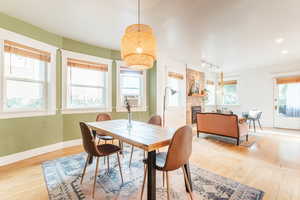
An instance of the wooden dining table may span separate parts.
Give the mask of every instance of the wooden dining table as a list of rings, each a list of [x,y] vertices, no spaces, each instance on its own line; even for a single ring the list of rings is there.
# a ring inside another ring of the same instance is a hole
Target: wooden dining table
[[[127,120],[108,120],[110,121],[90,122],[86,123],[90,129],[97,133],[97,131],[112,137],[121,141],[142,149],[148,153],[147,162],[148,167],[147,186],[147,200],[156,200],[156,172],[155,168],[156,158],[156,150],[169,145],[174,134],[176,130],[171,128],[162,128],[162,127],[138,121],[132,121],[130,127]],[[184,167],[185,171],[186,170],[189,182],[190,182],[191,190],[193,190],[190,173],[189,164],[187,163]],[[189,192],[188,190],[187,183],[185,183],[187,192]]]

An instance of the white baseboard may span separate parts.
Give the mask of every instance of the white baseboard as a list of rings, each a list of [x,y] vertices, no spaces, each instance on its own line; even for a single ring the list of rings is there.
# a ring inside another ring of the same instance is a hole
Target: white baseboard
[[[36,156],[54,151],[65,148],[82,144],[82,140],[80,139],[75,139],[77,140],[72,140],[64,142],[61,142],[54,144],[33,149],[22,152],[17,153],[1,157],[0,158],[0,166],[8,165],[9,164],[23,160]]]
[[[74,139],[76,140],[72,140],[63,142],[62,143],[63,148],[72,147],[73,146],[82,145],[82,139]]]

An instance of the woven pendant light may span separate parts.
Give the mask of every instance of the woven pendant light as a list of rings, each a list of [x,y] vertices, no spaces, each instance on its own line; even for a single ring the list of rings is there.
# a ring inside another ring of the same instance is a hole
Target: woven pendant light
[[[127,27],[124,35],[121,42],[121,54],[122,58],[130,69],[141,70],[152,68],[154,62],[156,58],[156,40],[151,27],[148,25],[140,24],[140,0],[138,0],[138,24],[134,24]]]

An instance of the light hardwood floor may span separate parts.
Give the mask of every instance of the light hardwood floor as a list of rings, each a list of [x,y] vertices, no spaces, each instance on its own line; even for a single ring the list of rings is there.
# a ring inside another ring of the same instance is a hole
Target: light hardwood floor
[[[279,133],[284,131],[269,129],[262,132],[258,132],[253,136],[250,137],[250,141],[256,141],[256,143],[250,147],[241,146],[237,146],[216,139],[211,136],[202,135],[201,138],[194,138],[193,151],[191,162],[192,163],[215,173],[235,180],[244,184],[258,188],[265,191],[265,195],[264,200],[300,200],[300,132],[290,131],[288,135],[271,134],[275,132]],[[0,200],[20,199],[25,200],[29,199],[36,200],[48,199],[46,186],[45,185],[41,167],[42,162],[64,156],[78,153],[83,151],[82,146],[77,146],[49,153],[2,167],[0,167]]]

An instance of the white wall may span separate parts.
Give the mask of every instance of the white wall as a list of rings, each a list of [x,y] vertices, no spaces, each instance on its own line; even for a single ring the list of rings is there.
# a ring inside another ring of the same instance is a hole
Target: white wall
[[[225,74],[225,79],[229,79],[233,77],[238,79],[238,86],[239,106],[225,106],[234,112],[237,113],[247,112],[251,109],[260,109],[263,113],[261,122],[263,126],[268,127],[273,127],[273,113],[274,109],[273,98],[273,81],[274,75],[283,73],[292,72],[296,72],[300,70],[300,63],[299,65],[262,67],[256,68],[240,71],[236,73]]]

